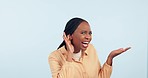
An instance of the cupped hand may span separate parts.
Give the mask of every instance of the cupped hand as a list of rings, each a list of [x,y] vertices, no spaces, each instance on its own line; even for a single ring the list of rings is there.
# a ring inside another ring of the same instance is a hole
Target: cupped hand
[[[71,42],[70,37],[70,35],[67,35],[67,37],[64,31],[63,36],[63,38],[66,44],[67,51],[71,53],[75,52],[74,51],[74,47]]]

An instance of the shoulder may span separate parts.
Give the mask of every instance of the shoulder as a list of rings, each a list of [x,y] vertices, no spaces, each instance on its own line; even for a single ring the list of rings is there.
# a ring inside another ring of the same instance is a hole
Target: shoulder
[[[86,53],[90,54],[88,53],[92,54],[96,53],[96,51],[93,45],[91,44],[90,43],[86,50]]]
[[[95,48],[92,44],[89,44],[89,45],[85,52],[89,55],[87,56],[98,59],[97,52]]]
[[[95,46],[94,48],[93,44],[89,44],[88,48],[86,49],[89,50],[95,50]]]
[[[48,59],[53,58],[55,58],[58,54],[59,50],[56,50],[52,52],[48,55]]]
[[[56,59],[57,57],[57,59],[62,56],[62,53],[64,49],[64,47],[62,47],[52,52],[48,55],[48,59],[55,58]]]

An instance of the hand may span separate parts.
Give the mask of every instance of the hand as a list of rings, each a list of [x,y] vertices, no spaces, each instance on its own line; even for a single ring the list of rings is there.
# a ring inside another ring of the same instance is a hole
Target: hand
[[[66,44],[67,51],[68,53],[67,57],[67,61],[71,62],[72,60],[72,55],[74,51],[74,48],[72,44],[71,45],[70,35],[67,35],[67,37],[64,31],[63,36],[63,38]]]
[[[118,55],[119,55],[124,52],[125,52],[131,48],[132,47],[128,47],[124,49],[122,48],[115,50],[112,51],[109,55],[106,62],[108,65],[112,66],[112,62],[113,58],[117,56]]]
[[[125,52],[131,48],[132,47],[126,47],[128,48],[123,49],[125,48],[116,49],[118,50],[114,50],[108,55],[112,58],[113,58],[122,53]]]

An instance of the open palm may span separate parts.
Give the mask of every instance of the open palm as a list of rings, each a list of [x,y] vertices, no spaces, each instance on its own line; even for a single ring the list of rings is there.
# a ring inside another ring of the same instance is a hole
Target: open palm
[[[128,48],[123,49],[125,48],[116,49],[118,50],[113,50],[110,54],[111,57],[113,58],[122,53],[125,52],[131,48],[132,47],[126,47]]]

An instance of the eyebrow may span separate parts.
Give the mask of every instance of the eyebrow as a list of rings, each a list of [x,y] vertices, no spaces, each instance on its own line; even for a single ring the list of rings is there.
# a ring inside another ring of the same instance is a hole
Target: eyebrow
[[[79,31],[88,31],[83,29],[81,30]],[[93,32],[90,30],[89,30],[89,31]]]

